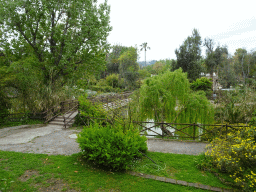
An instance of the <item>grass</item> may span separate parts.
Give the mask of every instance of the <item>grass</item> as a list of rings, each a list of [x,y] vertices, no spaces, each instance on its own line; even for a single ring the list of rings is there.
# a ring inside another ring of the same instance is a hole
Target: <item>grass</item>
[[[6,188],[10,187],[7,191],[58,191],[162,191],[177,191],[186,192],[190,191],[201,192],[206,191],[196,188],[183,186],[132,176],[124,172],[114,172],[98,169],[84,162],[81,158],[80,154],[76,154],[69,156],[57,155],[57,156],[41,154],[34,154],[14,152],[4,151],[0,151],[0,188],[4,192]],[[170,175],[172,171],[176,178],[179,178],[183,180],[202,181],[213,183],[220,186],[217,181],[211,182],[203,177],[195,178],[198,176],[191,174],[191,180],[189,175],[192,169],[188,168],[190,164],[184,167],[185,162],[178,165],[178,161],[185,158],[188,162],[184,155],[170,157],[166,160],[176,162],[173,170],[169,167],[166,171],[165,176]],[[156,154],[158,157],[162,153],[149,153],[148,155],[160,162],[160,159],[156,159]],[[148,164],[147,160],[143,159],[138,165],[138,169],[141,170],[142,164]],[[157,173],[154,167],[150,168],[155,170],[151,174]]]
[[[167,177],[173,179],[181,180],[193,183],[198,183],[215,187],[218,187],[230,189],[232,188],[221,183],[222,182],[211,173],[202,171],[195,166],[200,160],[199,156],[180,154],[161,153],[157,152],[150,152],[146,155],[158,164],[156,165],[150,160],[146,157],[143,157],[142,160],[137,161],[133,167],[133,171],[148,174],[164,177]]]
[[[39,124],[43,124],[44,122],[40,120],[35,120],[37,119],[33,120],[32,119],[28,120],[20,121],[10,122],[6,122],[2,124],[0,124],[0,129],[2,128],[11,127],[23,125],[28,125]]]

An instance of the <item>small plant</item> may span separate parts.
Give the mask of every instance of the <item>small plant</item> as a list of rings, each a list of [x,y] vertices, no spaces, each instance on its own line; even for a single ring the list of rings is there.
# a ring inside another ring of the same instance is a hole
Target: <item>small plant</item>
[[[88,128],[84,128],[82,132],[78,136],[77,141],[81,149],[83,157],[88,161],[93,162],[97,165],[114,170],[126,170],[135,158],[139,158],[143,155],[138,151],[145,152],[147,151],[146,137],[140,137],[138,130],[132,128],[124,130],[121,124],[109,125],[104,127],[96,123]]]
[[[212,158],[208,156],[205,155],[205,153],[203,153],[199,155],[197,160],[195,162],[196,167],[201,170],[205,171],[209,170],[208,169],[211,165],[211,160]]]

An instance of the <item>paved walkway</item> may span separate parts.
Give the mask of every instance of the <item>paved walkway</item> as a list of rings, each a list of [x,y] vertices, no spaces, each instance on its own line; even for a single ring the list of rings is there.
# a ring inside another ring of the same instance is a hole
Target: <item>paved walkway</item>
[[[41,153],[57,155],[58,154],[65,155],[69,155],[80,152],[79,146],[75,139],[76,135],[80,131],[72,129],[63,129],[63,127],[58,125],[38,125],[36,126],[22,126],[6,128],[0,129],[0,150],[21,152],[36,153]],[[148,147],[149,151],[168,153],[184,154],[193,155],[197,155],[201,153],[206,151],[205,148],[207,143],[194,142],[172,141],[167,141],[159,139],[153,139],[149,138],[147,142]]]

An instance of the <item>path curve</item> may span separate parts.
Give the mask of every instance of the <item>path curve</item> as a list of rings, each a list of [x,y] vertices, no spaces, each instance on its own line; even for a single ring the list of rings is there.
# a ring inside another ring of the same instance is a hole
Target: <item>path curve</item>
[[[47,154],[56,155],[69,155],[80,152],[79,144],[76,141],[76,134],[80,132],[80,131],[72,129],[64,129],[60,126],[52,125],[38,125],[32,127],[26,126],[22,126],[6,128],[0,129],[0,150],[7,151],[13,151],[27,153]],[[184,154],[193,155],[197,155],[207,150],[205,148],[208,143],[194,142],[172,141],[168,141],[159,139],[151,139],[150,137],[147,141],[149,151],[168,153]]]

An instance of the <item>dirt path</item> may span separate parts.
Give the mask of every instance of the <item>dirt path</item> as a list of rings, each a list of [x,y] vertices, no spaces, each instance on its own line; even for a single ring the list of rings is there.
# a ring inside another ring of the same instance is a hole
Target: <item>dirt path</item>
[[[25,126],[12,127],[8,128],[0,129],[0,150],[7,151],[12,151],[28,153],[48,154],[55,155],[69,155],[80,152],[79,144],[76,141],[76,134],[80,132],[80,130],[72,129],[64,129],[60,126],[50,125],[45,126],[41,125],[31,127]],[[168,153],[186,154],[193,155],[197,155],[201,153],[206,151],[205,148],[207,143],[192,142],[174,141],[164,141],[160,139],[148,139],[147,143],[149,151]]]

